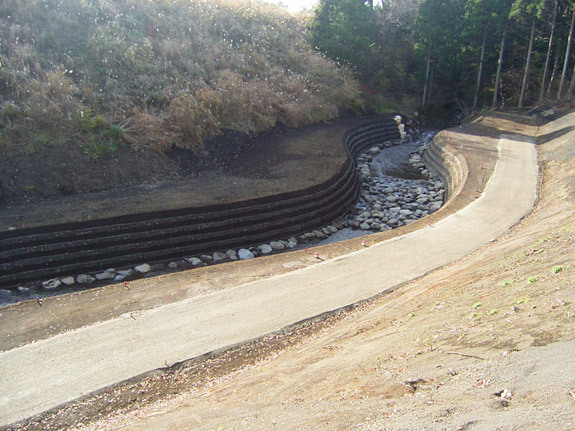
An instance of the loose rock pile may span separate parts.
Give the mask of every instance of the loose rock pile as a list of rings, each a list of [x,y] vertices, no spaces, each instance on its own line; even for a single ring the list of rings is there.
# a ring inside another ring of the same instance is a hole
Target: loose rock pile
[[[423,180],[408,180],[385,175],[378,175],[370,164],[373,157],[382,150],[378,147],[373,147],[366,153],[359,156],[357,160],[357,167],[362,183],[362,196],[348,217],[349,226],[355,229],[375,231],[384,231],[396,228],[415,221],[436,211],[443,205],[445,190],[441,180],[432,177],[422,161],[421,155],[426,147],[421,147],[415,152],[410,155],[410,163],[429,179]]]
[[[443,205],[445,190],[442,182],[430,174],[422,160],[422,155],[427,145],[423,145],[410,155],[409,163],[427,179],[421,180],[408,180],[379,174],[371,161],[385,148],[403,141],[386,141],[359,155],[356,162],[356,167],[361,179],[361,197],[348,215],[328,226],[286,239],[237,250],[217,251],[212,254],[205,254],[163,264],[150,265],[146,263],[130,268],[119,270],[112,268],[96,274],[81,274],[75,277],[56,278],[42,282],[39,290],[32,286],[20,286],[16,292],[4,290],[0,291],[0,303],[5,303],[52,294],[58,291],[81,288],[96,283],[121,282],[155,273],[199,267],[229,261],[244,260],[280,252],[292,249],[303,243],[316,243],[327,238],[343,229],[359,229],[368,232],[386,231],[411,223],[436,211]]]

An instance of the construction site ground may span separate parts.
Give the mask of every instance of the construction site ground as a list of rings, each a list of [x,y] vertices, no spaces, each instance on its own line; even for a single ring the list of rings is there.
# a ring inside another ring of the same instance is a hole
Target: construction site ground
[[[442,429],[491,430],[573,429],[575,425],[575,306],[575,216],[574,115],[568,114],[545,126],[524,115],[499,113],[482,116],[467,126],[443,132],[438,137],[466,154],[469,167],[469,179],[461,194],[444,209],[429,218],[397,230],[368,237],[368,247],[376,250],[384,241],[439,226],[444,219],[480,199],[496,165],[499,142],[504,135],[507,141],[536,141],[540,167],[538,199],[533,211],[502,235],[468,255],[397,284],[384,295],[368,295],[371,299],[350,305],[237,345],[178,364],[166,363],[165,368],[110,387],[17,425],[22,429],[55,429],[60,428],[154,430],[215,429],[438,430]],[[360,239],[319,248],[324,263],[303,251],[146,279],[125,286],[117,285],[49,299],[41,306],[31,302],[1,308],[0,338],[4,354],[87,327],[125,316],[137,322],[141,312],[224,291],[249,282],[271,279],[281,273],[301,273],[303,267],[323,265],[362,248]],[[386,261],[380,258],[380,278],[386,278]],[[429,257],[447,250],[426,249]],[[52,383],[38,379],[36,390]],[[109,351],[109,361],[122,360]],[[351,278],[348,289],[355,289]]]

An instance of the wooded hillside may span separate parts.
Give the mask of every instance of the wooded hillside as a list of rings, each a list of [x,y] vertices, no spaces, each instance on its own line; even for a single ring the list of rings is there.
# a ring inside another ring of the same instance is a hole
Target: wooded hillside
[[[547,102],[568,102],[573,99],[575,90],[575,62],[573,58],[573,31],[575,20],[575,3],[570,0],[417,0],[410,1],[390,0],[321,0],[315,14],[311,28],[313,45],[331,58],[352,65],[359,79],[367,86],[374,106],[382,105],[390,95],[407,107],[433,105],[456,104],[467,113],[484,108],[519,107]]]

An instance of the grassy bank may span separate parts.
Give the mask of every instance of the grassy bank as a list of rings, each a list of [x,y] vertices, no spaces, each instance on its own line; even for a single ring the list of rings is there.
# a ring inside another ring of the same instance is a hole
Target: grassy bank
[[[307,42],[306,16],[294,16],[279,7],[256,1],[200,0],[117,0],[5,0],[0,6],[0,154],[4,157],[33,153],[47,146],[78,144],[92,158],[111,151],[123,142],[138,148],[150,148],[161,151],[176,147],[202,151],[204,142],[225,130],[258,133],[279,125],[296,127],[336,117],[340,109],[356,108],[361,104],[356,84],[349,73],[313,51]]]

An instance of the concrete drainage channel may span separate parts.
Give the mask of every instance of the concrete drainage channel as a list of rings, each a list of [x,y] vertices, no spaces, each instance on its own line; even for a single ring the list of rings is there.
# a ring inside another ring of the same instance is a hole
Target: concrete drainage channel
[[[121,282],[135,278],[233,260],[246,259],[328,241],[397,227],[423,217],[441,206],[439,199],[443,197],[442,184],[438,179],[404,180],[382,176],[377,161],[385,156],[385,148],[399,143],[400,136],[405,136],[404,125],[390,117],[381,121],[364,124],[350,131],[343,139],[350,157],[338,174],[325,183],[299,192],[257,199],[225,206],[218,206],[136,215],[94,222],[44,227],[27,231],[1,233],[0,261],[0,266],[0,304],[55,295],[104,284]],[[410,163],[424,175],[428,175],[420,156],[427,143],[417,144],[405,140],[402,145],[416,145]],[[250,247],[239,248],[246,244],[257,244]]]

